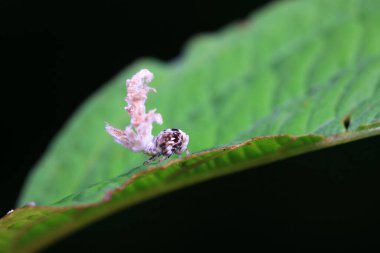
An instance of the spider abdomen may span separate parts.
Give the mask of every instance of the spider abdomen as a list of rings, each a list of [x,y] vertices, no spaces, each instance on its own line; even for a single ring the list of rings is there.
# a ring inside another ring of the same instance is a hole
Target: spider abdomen
[[[180,130],[175,128],[170,128],[172,129],[167,129],[160,132],[153,140],[157,155],[162,155],[167,158],[168,158],[173,154],[180,154],[187,150],[187,146],[189,141],[189,137],[187,134]]]

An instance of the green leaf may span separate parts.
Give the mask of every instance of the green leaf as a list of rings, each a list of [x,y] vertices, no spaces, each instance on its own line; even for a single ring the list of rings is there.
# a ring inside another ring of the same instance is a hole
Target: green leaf
[[[119,74],[82,106],[51,145],[48,151],[34,169],[23,191],[19,204],[34,201],[39,204],[51,204],[90,185],[128,172],[146,160],[146,156],[133,153],[114,143],[104,130],[104,121],[109,122],[120,128],[128,125],[129,119],[124,110],[125,80],[144,66],[156,74],[152,84],[159,92],[149,96],[147,108],[157,108],[164,118],[164,124],[155,128],[155,134],[166,128],[178,127],[190,135],[189,149],[193,152],[257,136],[284,134],[296,135],[314,133],[329,136],[345,132],[343,121],[346,117],[350,118],[350,131],[379,120],[380,90],[379,80],[380,56],[380,33],[378,29],[380,18],[376,10],[380,5],[377,1],[308,1],[282,2],[253,15],[243,23],[234,24],[215,34],[199,36],[190,42],[181,58],[168,64],[150,60],[143,60]]]
[[[244,22],[231,25],[218,33],[198,36],[187,45],[181,58],[168,64],[149,59],[140,61],[118,75],[81,107],[53,142],[44,156],[34,169],[25,186],[19,201],[20,206],[29,201],[34,201],[39,205],[52,205],[65,207],[30,207],[17,210],[0,221],[0,249],[37,249],[63,235],[112,212],[166,192],[218,176],[249,168],[313,150],[376,134],[380,118],[380,30],[379,1],[347,0],[323,1],[287,1],[279,2],[251,16]],[[141,68],[148,68],[156,75],[151,85],[159,92],[149,96],[147,108],[157,108],[164,118],[164,124],[154,129],[155,134],[164,129],[175,127],[183,130],[190,135],[189,149],[196,153],[190,157],[157,165],[156,167],[140,166],[148,157],[133,153],[114,143],[104,130],[105,120],[122,129],[130,121],[124,110],[125,81]],[[209,148],[234,143],[253,137],[276,135],[214,149]]]

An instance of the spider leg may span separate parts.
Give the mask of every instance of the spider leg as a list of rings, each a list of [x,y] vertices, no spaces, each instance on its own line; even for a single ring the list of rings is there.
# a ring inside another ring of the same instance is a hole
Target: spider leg
[[[156,154],[152,156],[148,159],[148,160],[143,163],[143,165],[146,165],[152,162],[157,159],[160,154]]]
[[[159,159],[159,162],[161,162],[171,157],[172,154],[167,154],[169,155],[165,155]]]

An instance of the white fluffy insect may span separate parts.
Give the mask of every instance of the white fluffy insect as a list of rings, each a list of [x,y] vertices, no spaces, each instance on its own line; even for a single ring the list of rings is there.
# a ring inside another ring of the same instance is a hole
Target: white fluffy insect
[[[107,123],[106,126],[106,130],[114,139],[118,143],[135,152],[142,152],[151,156],[144,164],[147,164],[162,156],[160,161],[164,160],[175,154],[181,154],[186,151],[187,154],[189,154],[187,147],[189,142],[189,136],[184,132],[175,128],[168,129],[161,131],[155,138],[152,134],[152,126],[154,122],[161,124],[163,123],[162,117],[155,109],[151,110],[147,113],[145,111],[145,104],[147,97],[147,93],[150,91],[157,91],[146,84],[153,80],[153,75],[148,69],[142,69],[131,78],[126,81],[127,91],[127,96],[125,100],[128,104],[128,105],[125,109],[131,117],[131,123],[124,131],[113,127]]]

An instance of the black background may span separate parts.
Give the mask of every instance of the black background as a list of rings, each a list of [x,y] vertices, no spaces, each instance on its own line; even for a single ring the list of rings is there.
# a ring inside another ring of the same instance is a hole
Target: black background
[[[2,121],[1,127],[2,139],[0,190],[1,195],[0,214],[4,214],[13,207],[28,171],[40,157],[53,137],[79,105],[100,86],[136,59],[145,56],[151,56],[168,61],[179,55],[183,44],[193,35],[203,32],[212,32],[233,21],[242,20],[255,9],[260,8],[269,1],[191,1],[172,3],[110,0],[101,2],[82,3],[26,1],[0,1],[1,99]],[[342,249],[370,247],[377,246],[378,209],[379,173],[373,165],[379,152],[378,138],[344,146],[338,149],[322,151],[198,185],[148,202],[129,209],[86,229],[51,248],[50,252],[66,252],[76,249],[99,251],[117,246],[121,249],[137,251],[189,250],[198,251],[204,245],[213,250],[226,248],[237,249],[256,249],[337,248]]]
[[[13,207],[27,173],[40,157],[53,137],[79,105],[98,88],[122,69],[140,57],[149,56],[168,61],[179,55],[184,44],[191,36],[203,32],[212,32],[231,22],[243,19],[254,10],[264,5],[267,1],[221,1],[191,1],[171,3],[159,1],[127,1],[117,0],[77,2],[57,1],[44,2],[38,1],[0,1],[0,54],[1,68],[0,72],[1,96],[1,126],[2,139],[0,192],[1,194],[0,215]]]

